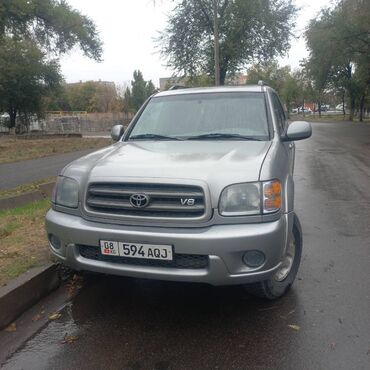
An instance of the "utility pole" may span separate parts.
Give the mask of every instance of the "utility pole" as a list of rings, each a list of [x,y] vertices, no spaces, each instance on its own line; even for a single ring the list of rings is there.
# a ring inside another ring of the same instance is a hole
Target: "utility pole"
[[[213,12],[214,34],[214,53],[215,75],[215,85],[218,86],[220,85],[220,63],[219,42],[218,21],[218,0],[213,0]]]

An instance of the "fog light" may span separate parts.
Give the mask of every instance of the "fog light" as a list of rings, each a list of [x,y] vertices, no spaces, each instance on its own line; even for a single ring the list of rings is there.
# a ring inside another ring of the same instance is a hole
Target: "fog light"
[[[60,249],[61,245],[61,243],[60,239],[56,236],[52,234],[49,234],[48,237],[49,237],[49,241],[53,248],[56,249]]]
[[[265,261],[265,256],[262,252],[254,250],[255,251],[250,251],[246,252],[243,256],[243,261],[247,266],[251,267],[256,268],[262,265]]]

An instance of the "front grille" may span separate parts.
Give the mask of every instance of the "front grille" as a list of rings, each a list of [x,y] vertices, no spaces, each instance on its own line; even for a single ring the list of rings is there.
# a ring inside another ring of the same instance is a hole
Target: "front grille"
[[[128,183],[94,183],[89,185],[87,192],[86,203],[87,209],[94,212],[108,214],[127,216],[150,217],[175,218],[197,218],[203,216],[205,212],[205,202],[203,189],[199,186],[166,184]],[[147,206],[142,207],[134,207],[130,199],[134,194],[144,195],[148,200]]]
[[[116,263],[120,264],[133,265],[145,266],[158,267],[164,267],[184,269],[200,269],[208,267],[208,255],[178,254],[173,254],[173,260],[171,261],[144,259],[110,256],[102,255],[99,247],[82,245],[78,246],[80,255],[85,258],[100,261]]]

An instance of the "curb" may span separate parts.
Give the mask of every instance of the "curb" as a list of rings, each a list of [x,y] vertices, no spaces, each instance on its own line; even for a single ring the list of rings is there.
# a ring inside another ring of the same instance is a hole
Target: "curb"
[[[5,286],[0,288],[0,330],[2,329],[12,322],[25,311],[34,304],[49,293],[59,287],[61,281],[59,271],[59,265],[50,263],[48,265],[40,267],[33,268],[11,281]]]
[[[55,184],[55,182],[50,182],[52,183],[47,183],[38,185],[38,190],[33,191],[28,193],[21,194],[16,196],[5,198],[0,199],[0,210],[4,210],[22,206],[31,202],[41,200],[46,198],[50,198]]]

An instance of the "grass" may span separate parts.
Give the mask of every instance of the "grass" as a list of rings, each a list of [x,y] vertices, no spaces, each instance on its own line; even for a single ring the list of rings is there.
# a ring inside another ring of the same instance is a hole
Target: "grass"
[[[31,192],[36,191],[38,190],[38,186],[44,184],[51,183],[56,181],[56,177],[50,177],[45,179],[33,182],[34,183],[25,184],[14,188],[2,190],[0,190],[0,199],[5,198],[7,198]]]
[[[98,149],[111,144],[112,143],[111,139],[105,138],[64,138],[32,139],[18,139],[15,137],[7,137],[0,137],[0,164],[5,163],[10,163],[28,159],[32,159],[81,150],[88,149]]]
[[[50,207],[50,201],[46,199],[39,201],[30,203],[24,206],[8,210],[0,211],[0,286],[4,285],[10,280],[18,276],[32,267],[39,266],[51,260],[51,257],[48,248],[48,244],[46,234],[44,227],[44,217],[47,211]]]

